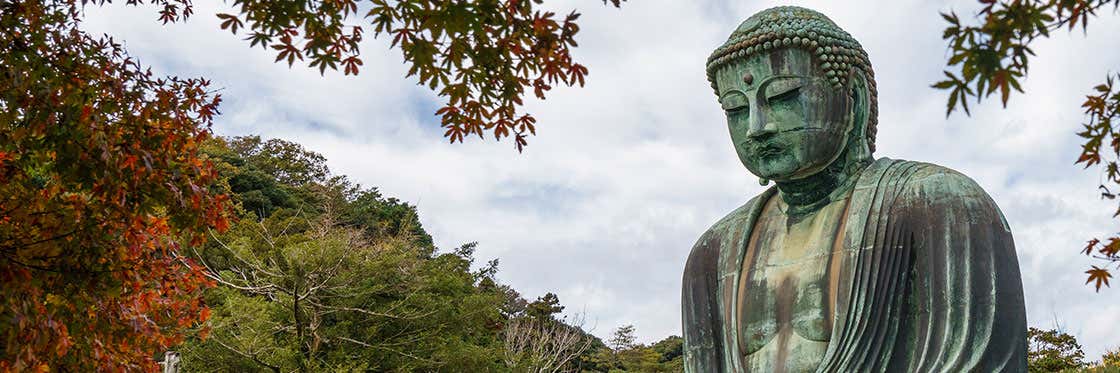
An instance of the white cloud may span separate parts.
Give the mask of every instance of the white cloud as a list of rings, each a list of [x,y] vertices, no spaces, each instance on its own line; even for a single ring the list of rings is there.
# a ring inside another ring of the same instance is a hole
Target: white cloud
[[[946,55],[939,12],[953,7],[967,17],[975,1],[700,1],[654,0],[631,1],[618,10],[590,1],[558,1],[555,10],[584,10],[577,58],[591,69],[587,88],[557,88],[545,102],[530,102],[528,108],[541,122],[525,154],[517,154],[508,140],[447,144],[431,111],[439,101],[405,77],[399,54],[380,39],[363,44],[364,69],[359,78],[272,63],[274,56],[218,29],[214,3],[197,3],[197,15],[185,24],[159,26],[153,8],[116,6],[89,9],[85,28],[122,39],[130,51],[161,73],[212,78],[226,100],[214,129],[222,135],[257,134],[296,141],[327,156],[334,171],[419,205],[423,222],[443,248],[478,240],[480,259],[501,258],[501,278],[530,298],[552,290],[571,311],[585,310],[600,336],[623,324],[636,324],[640,339],[650,342],[679,332],[679,277],[692,242],[714,221],[762,189],[739,164],[728,141],[722,116],[703,74],[703,61],[742,19],[756,11],[782,2],[820,9],[860,40],[872,57],[880,89],[881,124],[878,155],[939,163],[966,173],[984,186],[1001,206],[1015,234],[1026,293],[1030,323],[1051,328],[1056,317],[1064,329],[1078,336],[1091,359],[1120,342],[1109,326],[1120,324],[1120,305],[1115,304],[1117,288],[1097,294],[1083,284],[1083,271],[1092,261],[1076,254],[1085,239],[1111,232],[1110,205],[1096,197],[1097,175],[1071,164],[1079,150],[1074,131],[1081,120],[1080,99],[1120,63],[1113,35],[1120,35],[1120,18],[1107,12],[1090,26],[1090,36],[1063,32],[1039,43],[1024,95],[1015,96],[1005,110],[994,100],[975,109],[973,117],[943,115],[945,94],[928,87],[940,77]]]

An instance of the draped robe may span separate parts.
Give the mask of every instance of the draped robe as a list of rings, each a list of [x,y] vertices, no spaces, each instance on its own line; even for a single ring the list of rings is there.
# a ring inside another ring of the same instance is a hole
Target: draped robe
[[[830,265],[830,288],[835,290],[829,345],[817,372],[972,372],[1026,372],[1026,324],[1021,279],[1010,229],[993,200],[973,180],[952,170],[932,164],[881,158],[868,165],[857,178],[843,222],[839,245]],[[743,261],[758,253],[746,253],[753,226],[767,200],[778,195],[772,187],[716,223],[698,241],[691,252],[684,273],[682,299],[685,369],[689,372],[744,372],[743,357],[739,352],[739,309],[752,304],[737,304]]]

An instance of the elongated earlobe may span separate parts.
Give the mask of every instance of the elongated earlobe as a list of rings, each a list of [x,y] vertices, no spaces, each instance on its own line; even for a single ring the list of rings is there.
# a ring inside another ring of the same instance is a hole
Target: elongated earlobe
[[[856,153],[854,159],[866,159],[871,157],[872,153],[868,131],[871,108],[870,105],[870,96],[869,89],[866,78],[863,73],[858,70],[853,69],[850,76],[850,89],[849,93],[852,100],[852,114],[851,116],[853,123],[851,136],[852,135],[853,140],[848,151]]]

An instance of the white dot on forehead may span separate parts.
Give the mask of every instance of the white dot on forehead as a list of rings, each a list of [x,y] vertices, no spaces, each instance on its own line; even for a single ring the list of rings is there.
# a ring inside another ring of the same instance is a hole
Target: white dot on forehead
[[[743,75],[742,79],[745,84],[749,85],[753,84],[754,78],[753,74],[749,73],[751,72],[747,72]]]

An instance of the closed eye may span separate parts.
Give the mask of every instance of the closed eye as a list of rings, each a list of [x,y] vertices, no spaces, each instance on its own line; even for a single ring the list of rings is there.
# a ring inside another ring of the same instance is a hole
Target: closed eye
[[[800,91],[800,86],[796,86],[786,91],[771,95],[768,99],[768,101],[773,102],[788,100],[798,98]]]
[[[730,91],[723,95],[720,100],[721,106],[728,115],[746,113],[746,111],[749,107],[749,102],[747,99],[746,95],[739,91]]]
[[[781,77],[769,82],[763,87],[767,101],[781,101],[796,98],[799,94],[800,89],[804,84],[803,79],[792,77]]]
[[[728,109],[725,109],[725,112],[729,115],[736,115],[747,114],[749,110],[749,106],[745,105],[741,106],[740,106]]]

